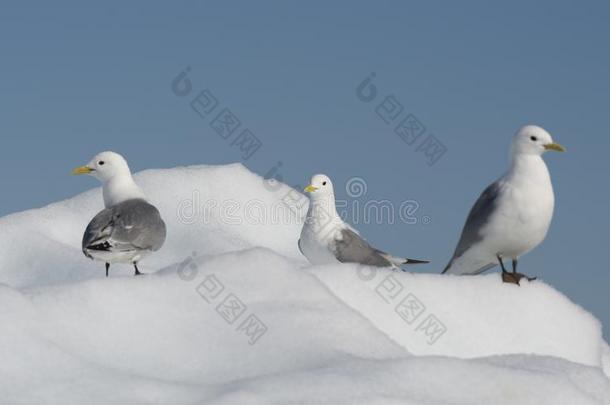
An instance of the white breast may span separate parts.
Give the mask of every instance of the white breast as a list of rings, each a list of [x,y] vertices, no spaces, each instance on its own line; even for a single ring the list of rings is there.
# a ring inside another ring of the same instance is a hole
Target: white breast
[[[300,248],[307,259],[313,264],[317,265],[337,263],[338,262],[333,253],[329,247],[336,237],[337,233],[346,226],[337,214],[334,206],[331,212],[325,208],[324,210],[311,204],[307,214],[305,223],[302,229],[300,237]]]
[[[488,248],[505,257],[517,258],[532,249],[543,241],[549,229],[554,209],[554,195],[548,170],[542,159],[538,157],[528,157],[517,163],[506,176],[497,210],[487,227],[483,230]]]

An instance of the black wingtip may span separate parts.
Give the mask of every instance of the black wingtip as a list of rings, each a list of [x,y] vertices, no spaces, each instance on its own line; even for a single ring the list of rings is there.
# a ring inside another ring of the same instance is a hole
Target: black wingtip
[[[431,262],[427,260],[407,259],[405,259],[407,260],[402,264],[426,264]]]

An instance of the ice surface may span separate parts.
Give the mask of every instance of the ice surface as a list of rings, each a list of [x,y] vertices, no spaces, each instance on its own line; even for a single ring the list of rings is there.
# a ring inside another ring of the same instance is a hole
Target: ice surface
[[[610,350],[602,338],[598,320],[550,286],[538,281],[518,287],[501,283],[498,276],[464,277],[400,273],[350,265],[310,267],[295,247],[304,210],[282,220],[272,217],[292,190],[283,185],[269,185],[240,165],[147,171],[135,176],[168,224],[168,239],[162,250],[141,263],[145,276],[134,278],[130,267],[115,265],[106,280],[102,264],[85,258],[79,250],[84,226],[102,206],[100,189],[43,208],[0,218],[0,320],[0,403],[5,404],[288,404],[610,404],[610,383],[602,368],[610,375]],[[219,208],[192,211],[192,204]]]
[[[340,299],[363,315],[382,331],[413,353],[419,355],[442,355],[468,358],[504,354],[526,353],[561,357],[571,361],[601,367],[603,341],[600,323],[589,313],[573,303],[563,295],[545,283],[522,281],[521,286],[502,283],[498,273],[475,277],[428,274],[413,274],[344,265],[322,267],[314,267],[310,270]]]

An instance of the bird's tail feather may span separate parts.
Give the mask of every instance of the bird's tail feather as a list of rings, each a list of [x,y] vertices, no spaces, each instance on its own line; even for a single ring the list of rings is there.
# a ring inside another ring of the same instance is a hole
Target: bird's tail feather
[[[430,261],[426,260],[413,259],[405,258],[402,264],[423,264],[430,263]]]
[[[393,264],[399,267],[403,265],[410,264],[422,264],[429,263],[429,261],[427,260],[422,260],[406,258],[398,257],[397,257],[387,254],[382,255],[389,261]]]

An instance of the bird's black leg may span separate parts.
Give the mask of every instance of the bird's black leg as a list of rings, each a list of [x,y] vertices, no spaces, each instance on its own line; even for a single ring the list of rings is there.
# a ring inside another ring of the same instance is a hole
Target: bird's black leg
[[[516,284],[519,285],[519,279],[515,273],[509,273],[506,269],[504,265],[503,261],[500,255],[497,255],[497,258],[501,266],[502,270],[502,278],[503,282]],[[513,261],[513,270],[515,267],[515,261]]]
[[[505,282],[520,285],[520,279],[525,278],[532,282],[537,277],[528,277],[528,276],[518,272],[517,271],[518,260],[513,258],[512,263],[512,273],[507,273],[503,265],[500,257],[498,257],[502,266],[503,271],[502,276],[502,280]]]
[[[137,264],[138,263],[134,262],[135,274],[133,275],[137,276],[142,274],[139,270],[137,266]]]
[[[106,275],[107,278],[109,274],[109,269],[110,265],[109,263],[105,263]]]
[[[501,267],[503,273],[507,273],[507,272],[504,265],[502,258],[500,255],[497,255],[497,258]]]
[[[519,281],[523,278],[529,279],[527,280],[530,281],[536,280],[536,277],[530,277],[524,274],[520,273],[516,271],[517,267],[517,259],[513,259],[512,264],[513,262],[513,277],[518,281],[516,282],[521,282]]]

